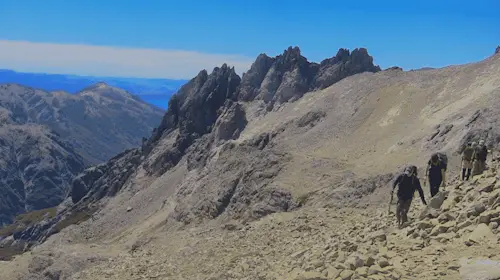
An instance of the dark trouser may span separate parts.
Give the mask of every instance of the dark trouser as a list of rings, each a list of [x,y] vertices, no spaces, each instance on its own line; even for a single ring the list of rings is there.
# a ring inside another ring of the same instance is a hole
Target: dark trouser
[[[462,180],[469,180],[471,173],[471,169],[469,168],[463,168],[462,171]]]
[[[404,199],[398,198],[396,215],[397,217],[398,225],[401,225],[407,221],[407,214],[410,208],[410,206],[412,201],[411,197],[410,199]]]
[[[469,180],[473,166],[473,164],[472,160],[462,159],[462,180]]]
[[[431,197],[435,196],[439,191],[439,188],[442,182],[442,178],[429,178],[429,182],[430,188]]]
[[[470,175],[474,176],[482,174],[486,166],[485,161],[475,159],[473,162],[472,174]]]

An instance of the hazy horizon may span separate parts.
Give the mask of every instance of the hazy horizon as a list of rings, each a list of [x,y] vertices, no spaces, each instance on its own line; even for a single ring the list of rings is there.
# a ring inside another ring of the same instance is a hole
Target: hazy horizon
[[[363,0],[339,4],[332,1],[320,0],[309,3],[297,0],[255,1],[250,2],[238,1],[229,3],[218,0],[208,2],[189,0],[179,2],[147,1],[131,0],[121,4],[119,10],[113,1],[88,1],[75,3],[59,0],[37,1],[33,2],[6,0],[0,3],[0,25],[10,27],[0,30],[0,67],[25,72],[52,73],[91,76],[190,79],[203,69],[209,71],[225,63],[234,67],[238,74],[245,72],[260,53],[276,56],[289,46],[299,46],[304,56],[310,61],[317,62],[335,55],[339,48],[367,48],[375,63],[382,68],[398,66],[404,69],[436,68],[479,61],[491,55],[500,41],[500,19],[496,11],[500,10],[500,1],[478,0],[473,3],[462,1],[424,1],[402,3],[397,1],[374,1]],[[89,15],[107,20],[87,20]]]

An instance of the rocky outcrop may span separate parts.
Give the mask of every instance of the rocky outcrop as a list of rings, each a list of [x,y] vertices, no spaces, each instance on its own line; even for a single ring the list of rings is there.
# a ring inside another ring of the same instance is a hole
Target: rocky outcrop
[[[379,72],[381,69],[373,64],[373,59],[364,48],[356,49],[351,53],[345,49],[340,49],[335,57],[323,60],[320,64],[308,62],[306,58],[302,56],[298,47],[289,47],[284,53],[274,58],[269,57],[264,54],[259,55],[257,59],[251,67],[248,72],[244,74],[237,93],[238,99],[244,101],[249,101],[258,99],[270,104],[279,103],[296,100],[309,91],[326,88],[346,77],[363,72]]]
[[[241,132],[245,127],[247,123],[245,112],[241,104],[234,102],[228,100],[224,107],[225,109],[217,120],[215,124],[215,141],[219,142],[232,139],[232,140],[236,140]]]
[[[197,76],[180,89],[178,93],[173,96],[169,103],[169,107],[160,125],[146,144],[146,153],[150,153],[155,145],[162,136],[168,137],[176,133],[174,144],[160,152],[147,164],[146,169],[152,174],[161,174],[170,168],[176,165],[185,153],[188,147],[192,145],[195,140],[212,131],[217,120],[224,109],[224,105],[230,106],[227,100],[231,100],[234,96],[235,91],[241,80],[239,76],[235,73],[234,68],[230,68],[225,64],[221,67],[216,67],[209,76],[205,70],[200,72]],[[240,121],[236,119],[236,125],[241,125]]]
[[[270,57],[265,54],[260,54],[247,72],[243,74],[241,83],[238,90],[238,99],[244,101],[251,101],[259,94],[258,91],[268,72],[276,59]]]
[[[221,216],[227,218],[238,218],[242,220],[253,220],[273,213],[293,210],[298,206],[289,192],[270,185],[273,180],[290,158],[287,154],[274,149],[267,134],[267,144],[263,147],[261,137],[238,144],[229,142],[225,144],[215,159],[203,169],[195,182],[187,182],[181,186],[176,194],[176,207],[171,217],[178,221],[189,223],[209,218],[213,219]]]
[[[87,203],[98,200],[106,196],[114,196],[125,184],[128,179],[137,169],[140,163],[141,153],[140,149],[132,149],[123,152],[105,163],[100,165],[89,168],[84,171],[73,180],[70,193],[70,196],[74,204],[81,202]]]
[[[500,53],[500,46],[497,46],[495,51],[495,55],[496,54]]]
[[[322,61],[319,66],[319,69],[309,89],[324,89],[345,78],[352,75],[364,72],[376,72],[381,71],[380,67],[373,65],[373,58],[368,53],[367,49],[363,48],[356,48],[351,53],[346,49],[340,49],[336,56]]]

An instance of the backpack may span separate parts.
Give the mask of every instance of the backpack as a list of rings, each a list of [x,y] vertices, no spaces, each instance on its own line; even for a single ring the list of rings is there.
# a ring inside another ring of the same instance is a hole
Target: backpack
[[[477,145],[475,149],[475,153],[474,158],[478,160],[485,160],[486,156],[485,150],[485,146],[483,146]]]
[[[474,149],[471,147],[466,147],[463,152],[462,159],[467,161],[471,161],[473,158],[474,153]]]
[[[438,153],[434,153],[438,155],[439,161],[443,167],[443,168],[446,172],[447,168],[447,166],[448,160],[447,155],[441,152],[436,152]],[[430,164],[430,161],[429,162]]]

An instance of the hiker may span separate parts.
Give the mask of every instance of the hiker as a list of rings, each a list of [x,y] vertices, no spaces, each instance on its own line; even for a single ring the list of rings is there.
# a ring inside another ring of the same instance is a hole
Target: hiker
[[[472,176],[479,175],[483,173],[486,167],[486,163],[487,155],[488,152],[484,140],[480,140],[478,145],[476,146],[474,150],[473,165],[472,172]]]
[[[480,140],[481,152],[481,158],[480,156],[482,170],[485,171],[486,169],[486,162],[488,153],[488,149],[486,145],[484,140]]]
[[[426,170],[426,175],[430,188],[431,197],[433,197],[439,192],[439,188],[445,186],[445,181],[446,177],[445,175],[447,167],[447,158],[445,154],[439,153],[434,153],[431,158],[428,162]]]
[[[393,184],[393,188],[391,192],[391,202],[392,204],[394,189],[398,186],[397,198],[398,197],[396,214],[398,226],[399,228],[403,228],[403,224],[407,222],[407,214],[410,208],[413,197],[415,190],[418,190],[421,199],[424,205],[427,205],[421,185],[419,180],[417,176],[417,166],[408,166],[403,173],[399,175],[396,179]]]
[[[474,150],[472,147],[472,142],[468,142],[466,147],[465,148],[462,153],[462,160],[461,164],[462,170],[462,181],[466,180],[470,180],[469,179],[473,165],[472,163],[474,154]]]

